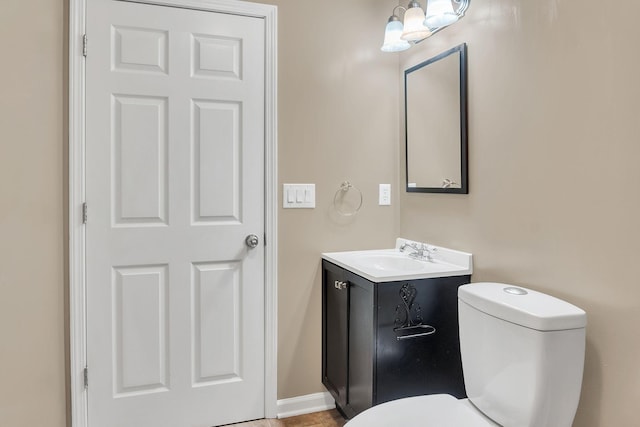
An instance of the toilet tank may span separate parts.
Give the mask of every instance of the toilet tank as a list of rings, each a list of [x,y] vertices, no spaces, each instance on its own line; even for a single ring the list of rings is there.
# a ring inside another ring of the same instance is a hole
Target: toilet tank
[[[571,427],[579,401],[584,364],[586,313],[578,307],[548,295],[524,288],[498,283],[476,283],[459,287],[458,295],[460,339],[462,361],[466,391],[470,401],[489,418],[505,427]]]

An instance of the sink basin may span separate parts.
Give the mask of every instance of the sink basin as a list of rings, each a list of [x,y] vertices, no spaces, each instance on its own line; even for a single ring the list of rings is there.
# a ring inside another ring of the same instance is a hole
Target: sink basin
[[[453,276],[468,275],[472,274],[472,254],[432,245],[427,246],[436,249],[432,261],[422,261],[409,257],[407,253],[403,253],[399,249],[403,244],[422,243],[399,238],[396,242],[396,247],[392,249],[371,250],[323,253],[322,258],[346,269],[373,282],[384,282]]]
[[[413,259],[404,254],[398,253],[394,253],[382,254],[376,253],[374,254],[365,254],[355,257],[356,262],[360,263],[364,266],[368,266],[377,270],[386,271],[423,271],[429,267],[429,262]]]

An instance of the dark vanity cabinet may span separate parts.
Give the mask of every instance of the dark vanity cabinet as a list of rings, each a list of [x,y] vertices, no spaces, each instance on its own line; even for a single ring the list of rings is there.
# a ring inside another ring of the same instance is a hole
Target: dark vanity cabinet
[[[459,342],[457,307],[457,287],[470,282],[470,275],[425,279],[375,283],[323,259],[322,322],[322,382],[335,399],[337,408],[350,418],[374,405],[399,398],[427,394],[447,393],[459,398],[466,397],[463,380]]]

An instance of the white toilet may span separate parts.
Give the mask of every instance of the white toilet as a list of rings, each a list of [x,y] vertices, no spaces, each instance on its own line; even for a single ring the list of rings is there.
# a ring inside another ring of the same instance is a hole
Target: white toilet
[[[586,313],[579,308],[559,299],[531,290],[498,283],[476,283],[459,287],[458,295],[460,341],[464,378],[468,399],[459,400],[447,394],[419,396],[396,400],[373,407],[359,414],[347,423],[345,427],[486,427],[490,426],[517,427],[571,427],[579,401],[584,363]]]

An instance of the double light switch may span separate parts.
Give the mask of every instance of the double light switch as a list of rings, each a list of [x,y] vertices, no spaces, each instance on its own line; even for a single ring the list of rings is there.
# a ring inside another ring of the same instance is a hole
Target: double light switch
[[[315,184],[283,184],[283,208],[315,208]]]

